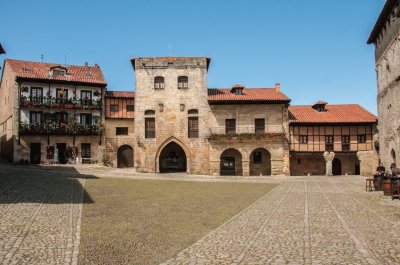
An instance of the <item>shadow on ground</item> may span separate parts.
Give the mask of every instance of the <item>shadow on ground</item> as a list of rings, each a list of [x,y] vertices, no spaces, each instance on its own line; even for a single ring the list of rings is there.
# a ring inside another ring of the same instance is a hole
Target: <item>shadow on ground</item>
[[[0,164],[0,204],[29,203],[61,204],[70,203],[78,204],[82,202],[85,203],[92,203],[94,202],[90,196],[82,185],[85,179],[97,179],[97,177],[91,174],[81,174],[76,168],[68,166],[18,166],[14,166],[9,163],[2,160]]]

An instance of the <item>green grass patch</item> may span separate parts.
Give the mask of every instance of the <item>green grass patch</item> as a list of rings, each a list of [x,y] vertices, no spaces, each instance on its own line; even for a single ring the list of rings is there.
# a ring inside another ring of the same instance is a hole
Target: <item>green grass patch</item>
[[[104,178],[87,180],[85,187],[87,196],[90,196],[94,203],[86,203],[83,207],[81,242],[79,260],[79,264],[157,264],[171,258],[181,250],[191,245],[212,230],[216,228],[276,186],[275,184],[191,182],[186,181],[110,179]]]

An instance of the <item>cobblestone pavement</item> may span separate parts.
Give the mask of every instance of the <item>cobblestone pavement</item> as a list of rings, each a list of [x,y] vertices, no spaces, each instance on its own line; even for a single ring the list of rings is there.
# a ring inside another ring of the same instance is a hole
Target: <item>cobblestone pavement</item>
[[[259,177],[245,178],[180,175],[161,175],[133,173],[132,171],[85,167],[64,169],[53,168],[49,170],[31,167],[5,167],[0,165],[0,264],[76,264],[79,250],[80,228],[80,219],[82,207],[83,198],[89,197],[84,190],[85,178],[98,176],[103,177],[113,177],[208,181],[243,181],[280,183],[276,188],[233,217],[227,222],[169,260],[164,264],[400,264],[400,201],[383,196],[382,192],[364,192],[365,182],[364,177],[354,176],[326,177],[321,176],[309,177]]]
[[[354,176],[342,176],[338,177],[306,177],[286,178],[271,192],[264,196],[227,222],[188,248],[182,251],[174,258],[164,264],[400,264],[400,202],[383,196],[382,192],[367,192],[363,190],[365,183],[364,177]]]
[[[78,179],[71,177],[77,173],[62,173],[46,172],[28,168],[22,169],[0,166],[0,264],[77,264],[80,233],[80,218],[82,210],[83,186],[86,179]]]

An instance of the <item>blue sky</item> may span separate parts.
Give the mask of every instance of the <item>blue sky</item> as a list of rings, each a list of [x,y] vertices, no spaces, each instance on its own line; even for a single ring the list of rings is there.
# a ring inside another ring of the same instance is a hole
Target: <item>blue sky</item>
[[[0,56],[1,64],[5,58],[40,61],[42,53],[46,62],[64,63],[65,55],[69,64],[99,63],[108,82],[108,90],[134,90],[134,74],[130,62],[131,57],[162,56],[208,56],[212,58],[208,78],[208,87],[230,87],[237,83],[250,87],[273,87],[276,82],[280,82],[282,91],[292,99],[292,104],[310,104],[322,99],[330,103],[358,103],[376,114],[376,77],[374,67],[374,50],[372,45],[367,45],[366,41],[385,1],[381,0],[265,0],[241,1],[225,0],[185,1],[181,0],[155,1],[88,1],[82,0],[56,1],[0,0],[2,21],[0,25],[0,41],[8,54]]]

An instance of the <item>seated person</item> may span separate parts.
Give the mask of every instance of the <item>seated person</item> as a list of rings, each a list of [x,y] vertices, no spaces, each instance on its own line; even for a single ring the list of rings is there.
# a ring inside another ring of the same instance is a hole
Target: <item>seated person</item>
[[[395,163],[392,163],[390,167],[390,169],[392,173],[392,177],[398,177],[400,174],[400,169],[398,168],[397,168]]]
[[[382,176],[383,174],[384,176],[385,170],[385,166],[384,168],[383,163],[380,162],[379,165],[376,170],[376,175]]]

